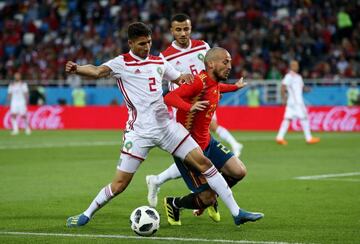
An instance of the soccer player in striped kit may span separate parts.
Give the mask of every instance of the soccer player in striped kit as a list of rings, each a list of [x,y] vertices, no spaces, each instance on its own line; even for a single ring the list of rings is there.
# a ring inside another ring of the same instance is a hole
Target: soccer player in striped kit
[[[237,204],[227,183],[209,159],[205,157],[201,149],[183,126],[170,118],[167,108],[163,100],[162,80],[166,79],[178,83],[187,83],[192,81],[192,74],[182,74],[171,66],[164,58],[150,55],[150,49],[152,44],[151,31],[148,26],[140,22],[136,22],[128,25],[128,43],[131,49],[128,53],[119,55],[99,66],[89,65],[79,65],[71,61],[67,62],[65,68],[66,72],[96,78],[108,77],[110,75],[115,78],[126,103],[129,115],[124,134],[123,145],[115,176],[112,182],[101,189],[85,211],[77,215],[69,217],[66,223],[67,227],[76,227],[86,225],[95,213],[113,198],[123,192],[130,183],[141,162],[145,160],[150,150],[154,147],[158,147],[185,161],[201,172],[210,186],[221,198],[232,214],[236,225],[244,221],[250,221],[252,216],[243,214]]]
[[[296,118],[300,119],[300,121],[305,137],[306,143],[311,144],[315,144],[320,142],[320,138],[314,137],[311,134],[307,111],[303,98],[303,93],[304,85],[303,80],[300,74],[298,73],[299,69],[299,62],[293,59],[290,63],[290,70],[285,76],[282,82],[281,92],[283,105],[286,103],[286,107],[284,117],[280,127],[276,138],[276,142],[281,145],[287,145],[288,143],[284,138],[287,132],[291,120]]]
[[[9,84],[8,91],[8,99],[10,102],[10,112],[11,116],[12,130],[11,135],[18,135],[19,131],[18,117],[21,117],[23,119],[25,126],[25,134],[30,136],[31,131],[27,115],[27,106],[29,99],[29,92],[28,85],[22,81],[21,75],[18,71],[14,75],[14,81]]]

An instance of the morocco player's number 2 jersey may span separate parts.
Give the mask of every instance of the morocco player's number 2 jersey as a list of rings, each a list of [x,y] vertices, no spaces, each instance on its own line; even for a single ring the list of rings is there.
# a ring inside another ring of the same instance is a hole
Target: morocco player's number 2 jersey
[[[166,106],[164,103],[162,93],[162,79],[175,80],[180,76],[180,72],[174,69],[164,58],[150,55],[145,59],[140,58],[131,52],[123,54],[103,64],[112,70],[112,76],[116,78],[118,86],[124,98],[128,111],[128,120],[126,124],[126,129],[135,131],[142,136],[150,136],[156,134],[170,123],[170,117]]]
[[[190,40],[190,44],[188,48],[181,48],[176,45],[174,40],[168,48],[161,53],[162,56],[177,70],[184,74],[191,74],[196,75],[200,73],[201,71],[205,69],[204,58],[207,52],[210,48],[208,44],[201,40]],[[172,91],[178,87],[176,84],[169,82],[169,90]]]

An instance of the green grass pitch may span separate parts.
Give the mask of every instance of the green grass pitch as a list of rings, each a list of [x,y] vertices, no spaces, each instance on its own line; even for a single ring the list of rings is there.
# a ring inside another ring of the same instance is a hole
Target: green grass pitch
[[[10,136],[9,131],[2,130],[0,134],[0,243],[170,243],[230,243],[248,243],[334,243],[360,243],[360,133],[317,133],[321,138],[321,143],[314,145],[306,145],[302,134],[290,132],[287,137],[289,146],[279,146],[274,142],[275,132],[237,132],[233,134],[245,145],[241,158],[247,166],[248,174],[245,179],[232,189],[240,206],[248,210],[265,212],[265,217],[261,221],[236,227],[225,205],[220,200],[221,223],[213,223],[206,213],[200,217],[193,217],[190,211],[182,211],[182,226],[168,226],[161,201],[157,208],[161,216],[161,227],[154,237],[160,239],[141,238],[137,240],[129,225],[129,215],[134,208],[147,204],[147,190],[145,180],[145,175],[158,173],[170,165],[172,161],[168,154],[158,149],[152,150],[147,160],[143,163],[127,190],[98,212],[87,226],[80,228],[65,228],[66,217],[82,212],[89,204],[101,188],[111,180],[114,175],[119,154],[122,135],[121,131],[34,131],[32,135]],[[159,196],[159,200],[168,195],[180,196],[189,193],[182,179],[163,184]],[[294,177],[323,175],[323,178],[299,180]]]

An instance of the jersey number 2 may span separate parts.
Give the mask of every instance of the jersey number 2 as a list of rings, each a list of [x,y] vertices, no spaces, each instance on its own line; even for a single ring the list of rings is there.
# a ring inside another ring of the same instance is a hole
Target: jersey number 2
[[[156,82],[155,78],[152,77],[148,79],[150,80],[149,84],[149,87],[151,92],[157,91],[156,86]]]

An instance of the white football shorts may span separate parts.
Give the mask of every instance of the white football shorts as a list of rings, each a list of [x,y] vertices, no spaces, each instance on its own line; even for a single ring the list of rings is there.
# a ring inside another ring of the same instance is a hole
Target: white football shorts
[[[294,118],[303,119],[307,119],[307,110],[305,106],[300,104],[294,104],[292,105],[287,105],[285,111],[285,116],[284,114],[285,119],[296,119]]]
[[[125,132],[124,137],[124,141],[117,169],[126,172],[131,173],[135,173],[141,162],[145,160],[151,148],[156,147],[156,146],[170,153],[174,156],[178,157],[183,160],[188,153],[199,146],[195,141],[190,135],[190,134],[181,124],[171,120],[168,126],[162,129],[162,131],[152,138],[145,138],[138,135],[135,131],[131,131]]]
[[[10,113],[13,114],[26,115],[27,111],[27,109],[26,105],[12,104],[11,103],[10,109]]]

